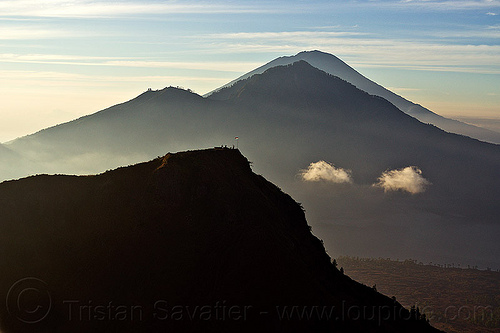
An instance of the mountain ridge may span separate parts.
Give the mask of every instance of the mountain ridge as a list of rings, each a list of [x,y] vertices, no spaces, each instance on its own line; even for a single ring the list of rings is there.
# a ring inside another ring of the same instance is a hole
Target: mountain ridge
[[[0,184],[0,213],[3,217],[0,235],[0,260],[4,269],[0,282],[0,295],[9,301],[10,287],[19,277],[30,276],[44,283],[51,302],[48,312],[39,321],[26,323],[19,319],[33,319],[36,311],[9,313],[9,303],[0,305],[1,328],[3,332],[110,332],[147,332],[170,329],[176,332],[253,332],[257,331],[324,332],[334,330],[340,332],[437,332],[424,321],[415,318],[397,302],[344,276],[331,262],[321,242],[311,233],[300,205],[274,185],[251,171],[249,161],[236,149],[214,149],[171,153],[153,160],[91,176],[40,175]],[[187,309],[203,305],[207,309],[215,309],[218,303],[251,310],[245,320],[234,318],[218,319],[215,312],[200,318],[194,312],[178,318],[158,319],[167,308],[169,316],[182,305]],[[329,306],[331,319],[282,319],[275,308],[287,306]],[[117,321],[114,315],[104,315],[92,309],[109,304],[125,307],[135,306],[136,316]],[[354,309],[371,308],[375,313],[354,315]],[[79,306],[84,315],[73,317]]]
[[[333,75],[337,76],[353,84],[360,89],[374,95],[380,96],[388,100],[404,112],[416,118],[425,123],[430,123],[449,132],[460,134],[493,143],[500,144],[500,133],[451,119],[446,118],[431,111],[396,94],[364,76],[351,67],[334,55],[316,50],[314,51],[303,51],[293,56],[285,56],[277,58],[262,66],[241,76],[221,87],[204,95],[208,97],[221,89],[232,85],[241,80],[263,72],[268,69],[276,66],[285,65],[302,60],[307,62],[313,66]]]
[[[358,99],[367,98],[371,102],[378,102],[384,104],[384,108],[389,109],[394,105],[379,96],[369,94],[359,89],[351,83],[341,78],[314,67],[304,60],[301,60],[287,65],[272,67],[264,72],[239,81],[230,87],[225,88],[211,95],[208,99],[223,100],[236,100],[240,103],[244,103],[251,99],[260,99],[269,104],[283,104],[297,108],[306,108],[310,112],[316,108],[322,110],[326,108],[331,113],[337,108],[343,108],[338,104],[353,104]],[[365,121],[377,115],[365,111],[372,111],[361,107],[355,110],[351,115],[362,114],[357,121]],[[399,120],[408,121],[411,117],[398,109],[392,108],[390,116],[397,116]],[[291,74],[287,77],[281,76],[279,80],[270,81],[269,77],[280,75],[280,71],[285,73],[284,69]],[[229,98],[224,91],[236,90]],[[323,76],[325,81],[317,82],[318,76]],[[357,94],[348,100],[343,97]],[[252,95],[247,97],[250,91],[254,91]],[[289,91],[295,91],[291,97]],[[336,106],[328,108],[331,104]]]

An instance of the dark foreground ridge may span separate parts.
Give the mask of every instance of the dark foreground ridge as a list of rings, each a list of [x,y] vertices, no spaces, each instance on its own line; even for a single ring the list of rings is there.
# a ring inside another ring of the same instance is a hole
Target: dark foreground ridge
[[[248,161],[237,149],[209,149],[171,154],[151,161],[93,176],[36,176],[0,184],[0,257],[2,270],[0,284],[0,313],[2,332],[202,332],[435,332],[433,328],[393,300],[346,277],[332,264],[320,240],[312,235],[300,205],[274,185],[252,172]]]

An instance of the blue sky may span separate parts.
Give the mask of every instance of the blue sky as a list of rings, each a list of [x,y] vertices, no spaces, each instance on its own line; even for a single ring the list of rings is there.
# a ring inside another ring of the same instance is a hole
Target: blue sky
[[[316,49],[336,55],[366,76],[403,96],[440,114],[453,117],[500,118],[500,0],[474,0],[438,1],[430,0],[286,1],[173,1],[136,0],[108,1],[73,0],[0,0],[0,143],[104,108],[132,98],[148,88],[159,89],[169,85],[186,87],[203,94],[279,56]]]

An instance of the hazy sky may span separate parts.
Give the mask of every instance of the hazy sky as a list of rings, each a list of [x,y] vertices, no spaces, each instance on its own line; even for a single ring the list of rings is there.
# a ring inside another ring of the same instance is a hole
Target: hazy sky
[[[148,88],[159,89],[169,85],[182,86],[203,94],[279,56],[316,49],[335,54],[366,76],[405,97],[443,115],[500,118],[500,0],[458,0],[452,1],[412,0],[394,1],[390,0],[326,1],[317,0],[271,1],[166,1],[144,0],[95,1],[87,0],[0,0],[0,143],[79,116],[91,113],[132,98]]]

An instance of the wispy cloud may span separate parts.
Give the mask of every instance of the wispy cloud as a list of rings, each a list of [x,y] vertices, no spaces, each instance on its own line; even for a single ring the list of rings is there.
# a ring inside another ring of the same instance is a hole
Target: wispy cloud
[[[154,15],[163,14],[205,14],[228,13],[255,13],[276,12],[279,8],[268,6],[255,6],[247,4],[233,4],[203,1],[180,2],[176,1],[165,1],[161,2],[151,1],[103,1],[81,0],[46,0],[42,1],[36,0],[9,0],[0,2],[0,16],[41,17],[109,17],[145,15],[150,14]]]
[[[487,27],[483,27],[476,29],[463,29],[459,31],[455,30],[449,31],[438,31],[426,34],[427,37],[436,37],[444,39],[450,39],[454,40],[467,39],[473,38],[478,40],[487,39],[500,39],[500,31],[496,31],[489,26]]]
[[[255,62],[229,62],[225,61],[215,62],[175,62],[151,60],[140,58],[110,57],[89,56],[69,55],[45,54],[6,54],[0,54],[0,62],[23,63],[31,63],[61,65],[90,66],[126,67],[147,68],[162,68],[219,71],[222,72],[240,72],[246,70],[250,70],[261,65],[261,63]]]
[[[29,71],[7,70],[2,70],[0,73],[0,82],[8,83],[11,85],[20,80],[21,84],[32,85],[55,86],[72,86],[89,87],[114,85],[118,82],[131,82],[160,83],[165,86],[168,82],[174,83],[184,81],[191,81],[195,82],[202,81],[206,81],[221,84],[227,82],[227,78],[204,76],[179,76],[157,75],[139,75],[135,76],[119,75],[88,75],[64,72],[44,71]]]
[[[107,66],[134,67],[159,68],[186,69],[232,72],[240,72],[243,70],[249,70],[261,65],[261,63],[247,62],[174,62],[158,61],[136,60],[125,61],[123,60],[119,60],[115,61],[107,61],[101,64]]]
[[[50,39],[54,39],[68,37],[75,37],[75,33],[71,33],[67,31],[52,29],[48,29],[44,27],[36,27],[32,28],[20,27],[0,27],[0,40],[31,40]]]
[[[500,7],[500,1],[494,0],[448,0],[444,1],[422,0],[404,0],[397,2],[390,2],[386,1],[381,3],[377,2],[380,6],[403,7],[413,9],[440,10],[472,10],[488,8],[493,8]]]
[[[348,31],[282,31],[278,32],[247,32],[229,33],[215,34],[207,35],[207,37],[211,37],[233,39],[242,39],[246,40],[251,39],[289,39],[293,38],[297,40],[306,40],[311,37],[316,38],[327,38],[343,36],[352,36],[369,35],[369,33],[365,33]]]
[[[76,55],[47,54],[22,54],[4,53],[0,55],[0,61],[26,62],[33,61],[37,62],[39,61],[43,62],[52,61],[97,61],[114,60],[118,58],[116,57],[88,56]]]
[[[494,13],[494,8],[500,8],[500,0],[448,0],[444,1],[426,0],[378,1],[359,1],[355,2],[337,1],[326,2],[320,1],[312,1],[305,3],[298,1],[288,3],[284,1],[275,2],[263,1],[241,2],[215,1],[154,1],[150,0],[118,1],[103,0],[99,1],[91,0],[2,0],[0,4],[0,16],[7,17],[54,17],[77,18],[89,17],[102,18],[145,15],[192,14],[232,14],[237,13],[248,14],[320,12],[334,8],[357,7],[361,9],[366,7],[389,8],[412,10],[467,10],[484,9]]]
[[[487,12],[486,15],[491,16],[495,16],[499,14],[492,12],[491,12]]]
[[[500,74],[500,45],[478,45],[460,44],[455,40],[443,42],[420,40],[387,39],[362,33],[344,32],[303,31],[293,32],[269,32],[212,34],[205,36],[211,39],[218,49],[223,49],[227,52],[254,52],[295,53],[303,50],[320,49],[324,51],[333,53],[346,59],[352,65],[359,67],[393,67],[420,70],[427,70],[484,73]],[[468,34],[478,38],[500,38],[499,30],[491,28]]]

